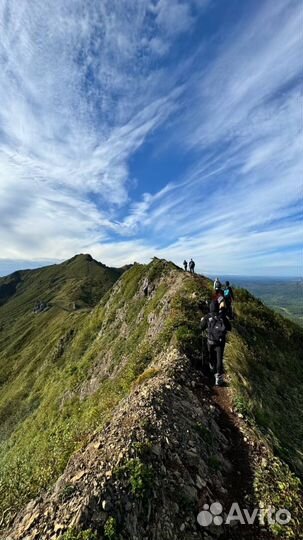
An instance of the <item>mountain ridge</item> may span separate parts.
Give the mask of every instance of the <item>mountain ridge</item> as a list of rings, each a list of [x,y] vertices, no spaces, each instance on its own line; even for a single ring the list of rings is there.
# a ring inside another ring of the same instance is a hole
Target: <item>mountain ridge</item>
[[[0,277],[0,302],[3,295],[2,290],[6,288],[11,283],[17,286],[30,277],[38,278],[40,277],[46,276],[47,285],[51,291],[52,281],[56,280],[58,281],[66,279],[77,278],[83,279],[89,275],[97,273],[97,269],[108,271],[108,274],[113,274],[119,277],[127,267],[119,268],[114,268],[108,267],[101,262],[95,260],[88,254],[79,254],[64,262],[30,270],[18,270],[7,276]],[[7,301],[14,294],[16,293],[16,288],[12,290],[12,294],[7,296]],[[104,281],[104,277],[99,271],[99,279]],[[50,296],[50,291],[44,291],[46,295]],[[94,301],[97,302],[98,298]],[[66,277],[64,274],[65,270]]]
[[[197,369],[201,364],[201,341],[199,322],[204,302],[211,297],[212,283],[202,276],[191,276],[169,262],[155,258],[149,265],[135,264],[114,283],[92,310],[64,312],[64,331],[51,343],[41,336],[46,345],[34,361],[30,355],[22,357],[23,365],[5,384],[1,355],[0,371],[2,389],[12,394],[20,374],[22,384],[30,372],[35,374],[35,380],[29,378],[27,405],[17,423],[10,423],[10,431],[3,431],[3,421],[8,410],[0,400],[0,420],[2,447],[0,463],[5,473],[1,486],[2,512],[6,512],[3,525],[9,525],[15,517],[14,526],[3,533],[5,539],[63,538],[77,540],[91,528],[102,538],[135,538],[134,523],[138,529],[138,538],[205,538],[195,520],[204,495],[208,492],[210,499],[221,494],[227,504],[232,471],[241,464],[242,456],[236,461],[230,456],[236,444],[247,457],[253,480],[246,485],[250,497],[268,502],[288,500],[294,514],[293,532],[298,539],[300,483],[296,475],[302,475],[300,411],[303,407],[296,389],[302,382],[302,368],[298,357],[303,334],[299,327],[275,314],[245,290],[237,290],[236,319],[226,352],[226,365],[230,386],[217,396]],[[165,440],[167,421],[174,423],[170,412],[178,411],[170,450],[181,462],[179,476],[183,491],[192,501],[176,501],[169,490],[176,490],[174,470]],[[104,442],[94,449],[107,485],[103,485],[93,464],[78,468],[78,458],[102,437]],[[141,492],[152,471],[158,481],[150,492],[152,521],[144,518]],[[123,435],[125,455],[120,464],[118,445],[108,446],[109,462],[102,458],[114,425]],[[137,426],[135,419],[146,415],[138,411],[149,407],[145,392],[153,394],[151,416],[157,418],[150,431]],[[164,498],[162,520],[167,521],[167,527],[156,529],[156,497]],[[50,318],[53,309],[34,318],[39,328],[52,324]],[[281,401],[279,375],[289,396],[285,404]],[[161,454],[150,453],[149,443],[160,442]],[[124,504],[133,509],[134,521],[123,515]],[[96,479],[94,500],[87,500],[89,487]],[[256,538],[271,538],[272,531],[258,531]],[[185,442],[178,439],[184,430],[190,432]],[[268,487],[262,485],[261,476],[268,475]],[[24,509],[29,499],[40,494],[39,498]],[[121,468],[122,480],[114,472],[117,466]],[[296,410],[298,416],[289,418],[289,412]],[[287,361],[292,375],[287,379]],[[248,470],[242,469],[242,484]],[[239,497],[244,503],[244,495],[239,487]],[[117,529],[109,536],[110,524]],[[134,418],[128,410],[133,402]],[[195,416],[188,414],[193,405]],[[5,358],[12,358],[10,349]],[[147,280],[148,294],[144,294]],[[47,462],[42,456],[47,451]],[[195,467],[200,458],[200,469]],[[289,428],[285,430],[287,417]],[[63,473],[62,481],[57,478]]]

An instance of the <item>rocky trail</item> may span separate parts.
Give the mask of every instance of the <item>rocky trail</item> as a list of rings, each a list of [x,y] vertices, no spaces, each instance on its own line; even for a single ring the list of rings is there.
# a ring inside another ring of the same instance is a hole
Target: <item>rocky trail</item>
[[[112,421],[101,434],[96,434],[86,448],[71,459],[67,469],[51,491],[29,505],[15,520],[13,529],[4,533],[2,540],[53,540],[61,537],[64,532],[72,527],[82,530],[95,529],[101,539],[106,539],[107,524],[111,523],[117,529],[115,538],[129,540],[209,540],[217,538],[235,540],[246,538],[250,540],[271,540],[271,535],[260,527],[221,525],[200,526],[197,521],[198,514],[205,504],[221,503],[223,510],[218,517],[224,517],[232,502],[238,502],[240,508],[249,508],[251,503],[252,468],[255,461],[260,459],[263,451],[250,445],[244,434],[244,421],[231,412],[228,388],[213,389],[200,371],[193,369],[187,358],[173,350],[158,360],[156,375],[137,388],[119,407]]]
[[[233,410],[228,385],[221,387],[208,387],[207,384],[201,388],[200,399],[204,400],[205,396],[206,388],[210,388],[207,392],[209,401],[215,406],[218,413],[217,423],[221,431],[229,441],[229,445],[224,453],[224,457],[231,465],[230,471],[228,471],[224,491],[218,491],[218,500],[223,508],[223,512],[230,509],[233,503],[237,503],[241,510],[246,509],[251,513],[256,505],[254,504],[253,489],[254,469],[262,459],[266,453],[266,448],[256,444],[248,430],[246,425],[242,418]],[[238,525],[236,522],[223,526],[224,532],[220,532],[219,538],[223,540],[239,540],[243,539],[254,540],[271,540],[275,538],[270,531],[266,527],[262,527],[256,518],[255,524]],[[201,509],[205,503],[203,499],[200,501]],[[209,383],[208,379],[204,382]]]

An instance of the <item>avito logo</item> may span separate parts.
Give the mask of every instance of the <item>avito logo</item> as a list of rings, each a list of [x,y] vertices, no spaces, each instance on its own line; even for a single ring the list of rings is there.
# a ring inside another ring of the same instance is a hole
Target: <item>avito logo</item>
[[[253,525],[258,518],[260,525],[265,525],[265,523],[272,525],[276,523],[280,525],[287,525],[291,520],[291,515],[289,511],[283,508],[276,511],[276,509],[271,507],[265,508],[260,507],[254,508],[251,512],[247,509],[241,509],[238,503],[233,502],[227,515],[222,516],[223,512],[223,505],[219,502],[215,502],[210,505],[205,504],[202,511],[198,513],[197,520],[202,527],[207,527],[211,525],[220,526],[224,524],[228,525],[233,522],[237,522],[242,525]]]

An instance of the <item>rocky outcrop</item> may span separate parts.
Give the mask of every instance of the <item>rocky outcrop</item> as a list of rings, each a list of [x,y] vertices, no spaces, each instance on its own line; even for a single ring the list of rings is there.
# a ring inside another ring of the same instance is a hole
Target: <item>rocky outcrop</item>
[[[98,539],[109,538],[136,540],[185,540],[217,537],[224,534],[224,528],[216,526],[210,527],[206,533],[197,521],[197,514],[204,504],[227,500],[231,475],[237,475],[230,454],[231,447],[234,443],[232,431],[227,428],[222,430],[222,412],[213,403],[210,389],[199,372],[193,370],[188,359],[173,349],[159,356],[156,362],[140,378],[131,395],[117,409],[110,424],[100,434],[96,434],[84,450],[74,455],[64,473],[53,488],[41,498],[30,503],[25,510],[16,517],[13,528],[1,538],[8,540],[49,540],[61,537],[68,530],[92,530],[98,532]]]
[[[59,339],[53,351],[52,350],[51,359],[54,363],[55,362],[60,359],[66,350],[72,340],[74,336],[75,332],[73,328],[71,328],[68,332]]]

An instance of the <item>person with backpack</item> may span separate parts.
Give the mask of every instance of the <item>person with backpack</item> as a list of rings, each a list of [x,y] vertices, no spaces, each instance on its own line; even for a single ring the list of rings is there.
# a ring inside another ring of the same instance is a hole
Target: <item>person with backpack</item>
[[[184,260],[183,263],[184,270],[186,273],[188,265],[188,264],[187,260]]]
[[[231,319],[233,319],[233,311],[232,304],[234,300],[234,295],[232,287],[230,285],[229,281],[226,281],[225,283],[224,294],[224,298],[226,306],[226,310],[227,316]]]
[[[194,273],[195,271],[195,263],[191,257],[191,259],[189,263],[189,269],[190,273]]]
[[[211,369],[215,374],[215,386],[221,386],[224,384],[224,368],[223,364],[224,352],[226,341],[226,336],[228,331],[231,331],[231,325],[226,315],[224,310],[220,313],[218,300],[213,300],[210,305],[210,313],[201,319],[201,331],[207,330],[207,342],[209,354],[209,362]]]
[[[212,297],[213,301],[217,301],[219,306],[219,312],[221,313],[226,312],[226,308],[227,308],[225,300],[224,293],[220,280],[217,277],[216,280],[214,284],[214,291]]]
[[[222,286],[221,283],[218,277],[217,277],[214,282],[213,288],[215,289],[213,290],[218,290],[220,288],[221,290]]]

